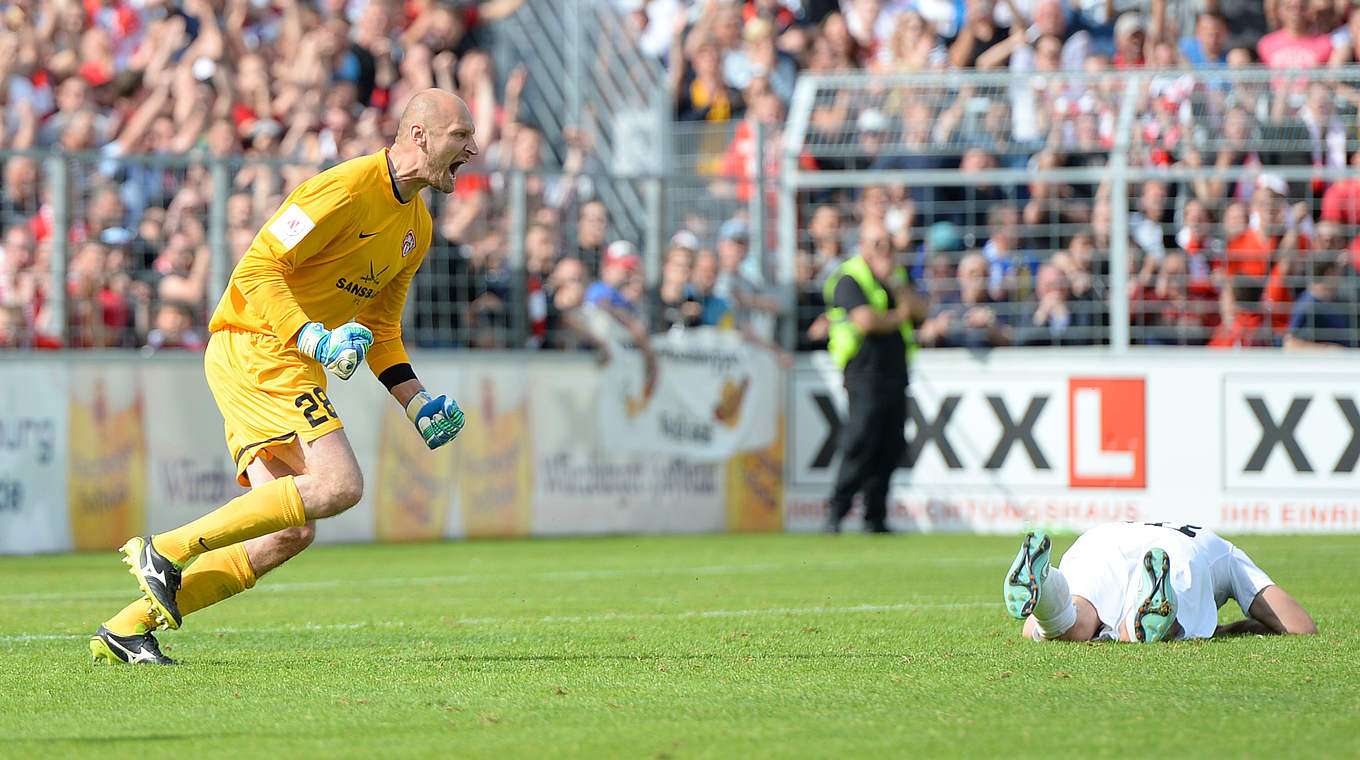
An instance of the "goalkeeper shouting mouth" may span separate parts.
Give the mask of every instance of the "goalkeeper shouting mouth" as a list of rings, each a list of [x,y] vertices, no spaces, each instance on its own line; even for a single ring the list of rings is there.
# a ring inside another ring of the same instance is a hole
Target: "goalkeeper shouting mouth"
[[[452,193],[457,169],[478,154],[473,119],[464,101],[446,91],[430,89],[415,94],[403,112],[392,147],[346,162],[309,179],[292,192],[257,236],[237,266],[209,324],[212,334],[205,356],[206,378],[225,421],[226,440],[240,482],[252,490],[197,520],[155,536],[130,538],[121,551],[144,596],[103,623],[89,643],[96,661],[170,664],[151,632],[160,627],[178,629],[184,616],[253,587],[258,578],[304,550],[313,541],[315,520],[340,514],[360,501],[364,479],[337,412],[326,393],[326,371],[349,380],[363,359],[404,410],[431,450],[452,441],[464,425],[464,415],[452,397],[430,395],[416,377],[402,346],[400,320],[408,288],[430,245],[433,221],[418,192],[426,187]]]

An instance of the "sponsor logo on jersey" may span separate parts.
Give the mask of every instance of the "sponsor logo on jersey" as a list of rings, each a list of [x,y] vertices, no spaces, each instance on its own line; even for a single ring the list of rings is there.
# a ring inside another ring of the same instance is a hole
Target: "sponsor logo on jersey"
[[[408,230],[403,239],[402,246],[402,257],[406,257],[414,250],[415,244],[415,236],[413,230]]]
[[[370,274],[359,277],[360,281],[376,285],[381,285],[381,282],[379,278],[391,265],[385,266],[382,270],[378,270],[375,275],[373,267],[373,262],[370,262]]]
[[[377,288],[368,287],[358,284],[357,282],[348,280],[344,277],[340,277],[337,281],[335,286],[339,289],[343,290],[355,296],[370,299],[376,297],[379,292]]]

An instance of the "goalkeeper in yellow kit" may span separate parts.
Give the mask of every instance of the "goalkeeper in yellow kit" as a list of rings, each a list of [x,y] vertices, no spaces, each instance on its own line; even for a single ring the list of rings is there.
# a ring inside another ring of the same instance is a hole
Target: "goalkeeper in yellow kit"
[[[205,375],[225,421],[226,440],[241,483],[252,489],[203,517],[166,533],[130,539],[121,551],[144,596],[104,623],[89,642],[95,661],[170,664],[151,632],[160,627],[179,629],[182,617],[254,586],[256,579],[305,549],[314,538],[314,521],[341,513],[361,500],[363,477],[338,415],[326,394],[326,371],[348,380],[364,358],[433,450],[455,438],[465,419],[453,398],[430,396],[415,376],[401,342],[400,319],[408,287],[430,244],[433,222],[418,192],[426,186],[452,193],[456,170],[478,153],[472,116],[461,98],[434,88],[416,94],[405,109],[392,147],[346,162],[303,182],[259,233],[236,268],[210,322],[212,336],[205,354]]]

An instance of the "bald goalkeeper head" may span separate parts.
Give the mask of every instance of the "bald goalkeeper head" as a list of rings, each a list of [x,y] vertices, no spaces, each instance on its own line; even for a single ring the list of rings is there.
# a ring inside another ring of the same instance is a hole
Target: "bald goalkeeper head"
[[[398,194],[404,199],[409,199],[422,188],[428,186],[446,194],[453,192],[456,170],[479,153],[474,135],[475,125],[469,109],[461,98],[442,89],[430,88],[416,93],[402,112],[395,140],[389,152],[389,159]]]

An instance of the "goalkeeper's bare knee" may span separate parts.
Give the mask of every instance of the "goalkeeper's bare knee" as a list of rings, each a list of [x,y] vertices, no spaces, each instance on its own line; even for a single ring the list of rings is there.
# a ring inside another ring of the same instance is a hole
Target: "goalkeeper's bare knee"
[[[360,501],[363,491],[363,474],[356,468],[344,468],[336,471],[310,473],[297,477],[297,484],[303,501],[305,513],[308,519],[319,519],[335,516],[349,509]]]
[[[315,522],[309,522],[301,526],[287,528],[268,535],[247,541],[245,547],[256,578],[263,576],[306,549],[315,539]]]
[[[341,513],[358,503],[362,496],[364,481],[360,466],[342,428],[325,434],[303,446],[305,457],[305,471],[294,478],[303,504],[305,517],[310,520],[331,517]]]
[[[285,529],[272,534],[279,547],[280,551],[289,557],[297,555],[307,548],[314,541],[316,529],[314,523],[309,522],[304,525]]]

